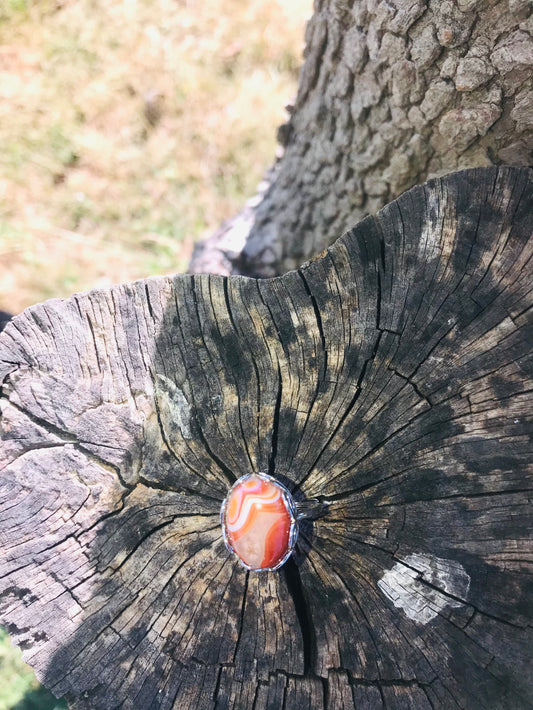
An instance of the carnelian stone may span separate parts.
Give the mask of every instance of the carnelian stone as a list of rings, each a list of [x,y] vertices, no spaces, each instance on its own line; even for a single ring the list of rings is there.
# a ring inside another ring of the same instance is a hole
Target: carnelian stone
[[[294,513],[294,506],[289,492],[285,487],[266,474],[250,474],[239,479],[231,489],[223,505],[221,518],[226,545],[240,560],[247,569],[256,570],[277,569],[291,554],[294,545],[297,525]]]

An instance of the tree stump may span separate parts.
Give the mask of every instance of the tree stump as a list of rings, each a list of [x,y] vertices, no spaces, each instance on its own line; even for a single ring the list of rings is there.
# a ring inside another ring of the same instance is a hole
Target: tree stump
[[[241,277],[191,276],[157,277],[35,305],[8,323],[0,338],[2,427],[0,517],[0,619],[46,686],[77,710],[271,708],[326,710],[533,708],[533,593],[532,336],[533,171],[490,168],[453,174],[413,189],[344,235],[318,259],[268,282]],[[265,471],[285,482],[298,500],[319,499],[328,511],[302,528],[293,557],[278,572],[248,573],[225,548],[219,524],[220,505],[231,483],[250,471]]]

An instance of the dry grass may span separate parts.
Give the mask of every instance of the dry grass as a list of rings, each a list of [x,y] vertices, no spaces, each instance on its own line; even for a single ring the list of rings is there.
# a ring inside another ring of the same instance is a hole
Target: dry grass
[[[235,213],[252,193],[275,152],[275,127],[284,120],[283,106],[294,94],[300,65],[305,21],[311,12],[311,0],[212,0],[205,2],[185,0],[0,0],[0,291],[0,308],[17,312],[32,303],[51,297],[156,273],[176,272],[185,269],[195,240],[212,231],[224,219]]]
[[[0,308],[14,312],[46,298],[154,274],[180,271],[186,267],[194,241],[235,213],[253,192],[275,152],[275,127],[284,120],[283,106],[294,94],[303,45],[304,24],[311,11],[311,0],[208,0],[0,0]],[[0,709],[51,710],[55,706],[0,630]]]

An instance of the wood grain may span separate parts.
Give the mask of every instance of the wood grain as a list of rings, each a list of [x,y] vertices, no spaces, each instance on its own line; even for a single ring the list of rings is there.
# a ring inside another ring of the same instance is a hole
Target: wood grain
[[[319,258],[279,278],[262,281],[241,277],[191,276],[157,277],[35,305],[9,322],[0,336],[1,429],[0,468],[0,618],[44,684],[76,710],[301,709],[533,708],[531,658],[533,650],[532,275],[533,172],[526,169],[489,168],[457,173],[413,189],[344,235]],[[219,507],[230,484],[249,471],[266,471],[288,484],[298,500],[317,498],[327,504],[327,514],[303,526],[296,554],[278,573],[247,573],[224,548],[219,525]]]

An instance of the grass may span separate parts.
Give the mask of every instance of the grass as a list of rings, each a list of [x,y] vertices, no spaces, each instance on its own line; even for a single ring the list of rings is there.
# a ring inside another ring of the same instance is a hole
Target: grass
[[[236,213],[253,191],[275,154],[275,127],[285,120],[283,106],[294,97],[303,46],[304,24],[311,11],[311,0],[212,0],[203,3],[181,0],[0,0],[0,310],[15,312],[44,299],[158,273],[174,273],[186,268],[194,242],[214,230],[225,219]],[[4,631],[0,631],[0,710],[58,710],[64,706],[41,688]]]
[[[56,700],[52,694],[38,684],[30,668],[22,661],[21,652],[13,647],[6,632],[0,628],[0,710],[62,710],[67,707],[64,701]]]
[[[304,24],[311,11],[311,0],[212,0],[208,3],[177,0],[0,0],[0,287],[0,309],[16,311],[46,298],[158,273],[184,271],[195,241],[213,231],[223,220],[236,213],[254,190],[275,152],[275,129],[284,119],[283,105],[294,96],[303,45]]]

